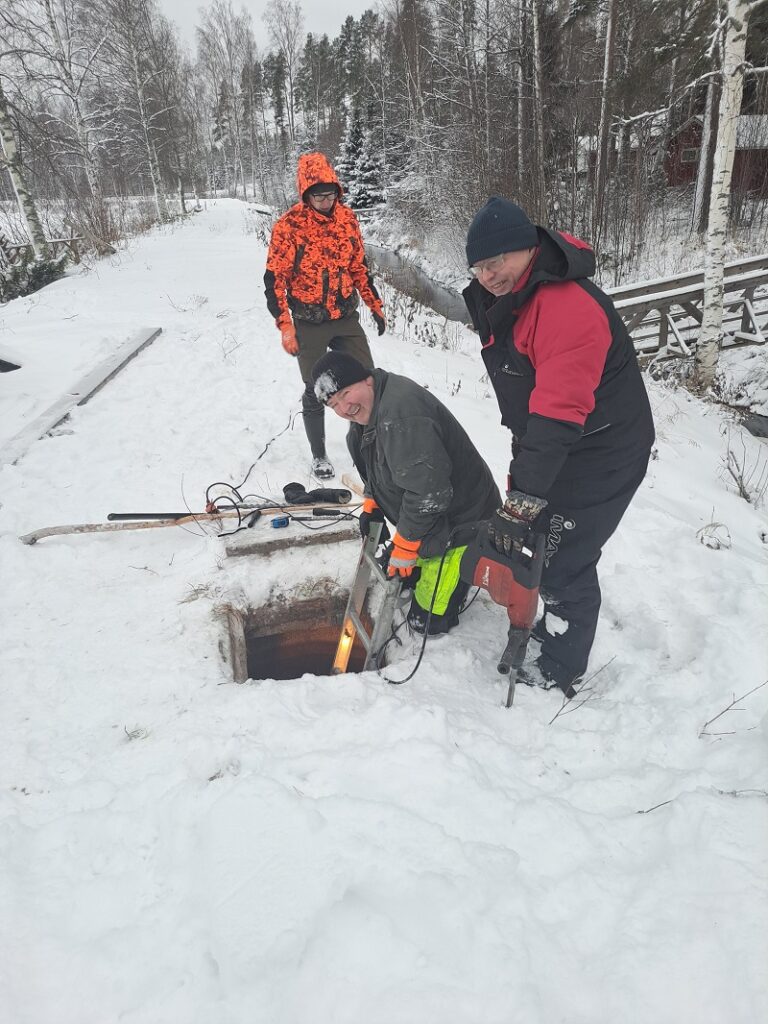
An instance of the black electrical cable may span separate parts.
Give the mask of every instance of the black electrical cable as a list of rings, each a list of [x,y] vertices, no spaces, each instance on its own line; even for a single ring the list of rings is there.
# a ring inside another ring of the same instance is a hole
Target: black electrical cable
[[[205,494],[206,508],[210,505],[221,499],[229,499],[229,495],[217,495],[215,499],[211,499],[210,494],[211,489],[219,486],[224,487],[231,491],[236,496],[238,503],[242,504],[244,500],[238,489],[229,483],[221,481],[217,481],[210,484],[206,487]]]
[[[340,511],[332,517],[325,517],[323,522],[319,518],[306,520],[293,514],[287,506],[280,506],[264,496],[254,494],[252,497],[263,498],[265,504],[254,508],[244,507],[235,503],[232,499],[225,495],[219,496],[216,501],[230,502],[238,513],[238,524],[235,529],[217,534],[221,537],[232,536],[247,529],[251,528],[264,511],[273,511],[277,514],[287,515],[291,521],[300,525],[311,532],[325,529],[345,519],[358,520],[355,514],[362,505],[357,505],[346,511]],[[311,522],[317,523],[313,526],[308,524]]]
[[[261,508],[267,508],[273,504],[278,506],[274,510],[288,516],[291,521],[297,523],[311,532],[326,528],[331,525],[345,519],[352,519],[357,521],[357,511],[362,507],[362,503],[343,510],[339,507],[338,513],[332,517],[324,517],[327,521],[321,523],[318,516],[317,525],[311,526],[291,512],[289,503],[278,504],[266,496],[255,493],[251,493],[245,496],[261,499],[265,504]],[[321,502],[317,507],[325,507]]]
[[[375,667],[376,671],[381,671],[382,666],[381,661],[388,646],[395,640],[399,646],[402,646],[402,640],[397,635],[399,631],[406,623],[406,618],[397,626],[391,629],[390,635],[376,654],[375,661]]]
[[[290,414],[287,425],[267,442],[264,448],[251,465],[240,483],[236,485],[221,481],[214,482],[207,487],[205,492],[206,498],[206,505],[210,504],[210,489],[216,486],[223,486],[232,490],[242,504],[243,499],[239,492],[246,482],[252,471],[256,465],[266,453],[272,444],[289,429],[291,429],[296,418],[301,414],[301,410],[298,410]]]
[[[392,629],[389,637],[381,647],[377,653],[375,660],[375,667],[377,671],[381,671],[382,666],[381,661],[388,646],[395,640],[399,646],[402,646],[402,640],[396,635],[399,631],[406,623],[408,619],[404,619],[398,626]],[[481,588],[477,587],[470,601],[459,610],[458,615],[460,616],[464,614],[479,595]],[[396,685],[394,681],[386,680]]]
[[[474,602],[477,598],[482,588],[477,587],[474,594],[469,602],[467,603],[459,610],[458,615],[460,616],[464,614]]]
[[[310,527],[309,523],[294,515],[286,508],[284,512],[289,518],[311,532],[315,532],[322,529],[325,529],[334,524],[347,519],[351,519],[357,521],[357,517],[354,513],[363,506],[360,504],[346,511],[341,511],[334,517],[322,517],[326,520],[322,523],[319,516],[316,521],[318,525]]]
[[[288,430],[291,429],[295,420],[299,415],[303,414],[301,410],[298,410],[289,416],[289,421],[285,428],[272,437],[266,444],[262,451],[251,465],[241,483],[236,486],[238,490],[243,487],[254,467],[266,453],[271,445],[275,441]]]
[[[432,619],[434,606],[446,556],[447,556],[454,535],[461,527],[455,527],[448,536],[442,555],[433,591],[421,646],[416,664],[410,674],[404,678],[399,680],[394,680],[383,674],[384,680],[390,684],[395,685],[401,685],[411,680],[415,675],[419,668],[422,661],[429,633],[429,628]]]
[[[221,495],[216,501],[229,502],[236,512],[237,514],[237,526],[234,530],[223,532],[219,534],[219,537],[230,536],[238,532],[245,527],[243,527],[243,521],[242,510],[235,501],[226,495]]]

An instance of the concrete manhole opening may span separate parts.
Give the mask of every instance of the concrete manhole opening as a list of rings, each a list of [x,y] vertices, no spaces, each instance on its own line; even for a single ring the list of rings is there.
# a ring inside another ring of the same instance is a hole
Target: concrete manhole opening
[[[293,597],[282,595],[257,609],[242,610],[229,606],[223,609],[228,627],[230,661],[235,682],[243,682],[247,679],[290,680],[300,678],[303,674],[330,675],[341,635],[348,595],[326,581],[318,581],[311,594]],[[350,653],[347,672],[362,672],[367,651],[356,636]],[[370,612],[364,607],[361,620],[369,636],[373,625]]]

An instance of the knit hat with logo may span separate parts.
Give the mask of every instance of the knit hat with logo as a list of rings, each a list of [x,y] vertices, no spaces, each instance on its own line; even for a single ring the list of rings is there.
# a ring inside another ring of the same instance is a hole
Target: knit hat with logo
[[[352,356],[342,352],[328,351],[313,366],[311,373],[313,386],[317,400],[325,404],[338,392],[355,383],[365,380],[372,374],[372,370],[366,367]]]

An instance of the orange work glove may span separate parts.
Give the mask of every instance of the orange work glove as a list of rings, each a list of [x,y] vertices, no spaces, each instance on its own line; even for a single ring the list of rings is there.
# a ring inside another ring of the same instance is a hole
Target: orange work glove
[[[402,577],[409,577],[415,568],[421,541],[413,541],[405,539],[396,531],[393,538],[393,546],[387,570],[387,576],[392,577],[398,574]]]
[[[295,356],[299,353],[299,348],[294,325],[291,323],[281,329],[281,335],[282,345],[284,349],[289,355]]]

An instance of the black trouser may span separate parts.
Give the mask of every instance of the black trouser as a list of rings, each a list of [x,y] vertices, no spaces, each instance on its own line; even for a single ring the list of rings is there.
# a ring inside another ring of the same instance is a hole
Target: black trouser
[[[364,366],[373,368],[373,363],[366,335],[359,321],[359,314],[355,311],[347,317],[315,324],[299,320],[294,321],[299,346],[298,363],[305,389],[302,395],[302,405],[304,425],[313,457],[325,457],[325,440],[324,407],[316,398],[311,379],[311,372],[315,363],[328,349],[344,352],[358,359]]]
[[[579,478],[555,483],[548,496],[549,503],[542,517],[541,524],[547,538],[544,569],[542,575],[541,594],[545,607],[544,617],[537,625],[535,634],[542,642],[538,664],[542,671],[558,683],[568,684],[585,672],[595,635],[601,600],[597,569],[603,546],[615,531],[635,492],[645,476],[649,455],[647,454],[623,467],[600,476]]]

